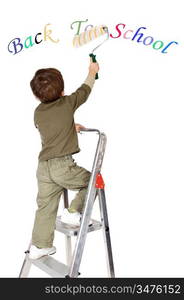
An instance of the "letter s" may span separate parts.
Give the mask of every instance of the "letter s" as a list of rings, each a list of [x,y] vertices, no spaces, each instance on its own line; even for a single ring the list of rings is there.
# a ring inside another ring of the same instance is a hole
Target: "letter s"
[[[124,29],[126,25],[121,23],[120,23],[116,25],[116,29],[118,32],[118,36],[113,36],[111,33],[110,36],[112,38],[119,38],[121,35],[122,34],[119,28],[120,24],[121,25],[123,26],[123,30]]]
[[[46,294],[50,293],[50,287],[48,286],[46,287],[45,288],[45,293],[48,293]]]

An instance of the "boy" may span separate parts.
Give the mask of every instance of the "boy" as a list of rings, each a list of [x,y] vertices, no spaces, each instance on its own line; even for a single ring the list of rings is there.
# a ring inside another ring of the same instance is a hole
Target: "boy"
[[[91,62],[89,66],[89,72],[87,77],[83,84],[75,92],[68,96],[64,96],[64,82],[61,74],[58,70],[51,68],[41,69],[36,72],[30,83],[33,93],[41,102],[34,111],[34,122],[36,127],[39,131],[41,137],[42,149],[39,154],[38,161],[37,175],[38,187],[37,202],[38,208],[36,212],[34,225],[32,235],[32,243],[29,256],[32,259],[37,259],[45,255],[53,254],[57,251],[53,244],[55,224],[60,197],[64,189],[78,190],[78,192],[68,209],[65,209],[61,219],[64,222],[76,225],[80,225],[80,221],[87,189],[90,177],[90,172],[81,167],[77,166],[72,157],[72,154],[79,152],[78,140],[76,130],[79,131],[82,126],[78,124],[74,125],[74,114],[77,108],[87,100],[95,81],[95,76],[99,69],[98,64]]]

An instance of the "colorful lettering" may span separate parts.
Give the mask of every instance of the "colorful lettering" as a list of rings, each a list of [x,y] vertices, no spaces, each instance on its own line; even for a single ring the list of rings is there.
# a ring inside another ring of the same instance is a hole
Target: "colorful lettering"
[[[147,46],[148,45],[152,44],[152,43],[154,39],[152,38],[154,37],[148,36],[143,40],[143,44]],[[148,41],[150,42],[147,42]]]
[[[164,44],[162,41],[155,41],[153,44],[153,49],[158,50],[162,48]],[[160,44],[158,47],[155,45]]]
[[[130,39],[132,37],[127,37],[127,33],[132,32],[133,34],[133,30],[128,30],[124,33],[123,37],[126,39]]]
[[[27,37],[24,43],[25,48],[28,48],[33,46],[34,44],[32,41],[32,36],[28,36],[30,37]],[[27,44],[27,42],[28,42],[28,43]]]
[[[42,33],[37,33],[35,37],[35,42],[36,44],[40,44],[43,40],[38,41],[37,38],[39,35],[42,35]]]
[[[142,29],[146,29],[146,27],[142,27],[138,28],[138,29],[132,39],[133,40],[138,36],[139,36],[137,40],[137,42],[142,42],[141,39],[143,35],[143,33],[139,33],[139,31]]]
[[[84,21],[80,20],[82,21],[76,21],[71,24],[71,29],[73,29],[73,24],[77,24],[78,22],[78,25],[76,35],[79,35],[80,34],[81,24],[86,22],[89,20],[87,19]]]
[[[22,42],[21,44],[20,41],[21,41],[20,38],[16,38],[12,40],[8,45],[8,50],[9,52],[14,54],[14,55],[20,52],[23,48]],[[13,50],[12,48],[13,46]]]
[[[115,27],[118,32],[118,36],[113,36],[111,33],[110,36],[112,38],[119,38],[121,35],[122,34],[120,28],[119,30],[119,26],[123,26],[123,30],[124,29],[126,25],[121,23],[120,23],[115,26],[117,27]]]
[[[164,50],[168,49],[172,44],[178,44],[178,42],[173,41],[169,43],[168,44],[161,52],[164,53],[169,53]]]
[[[146,27],[139,27],[136,32],[133,30],[129,29],[127,30],[123,33],[124,28],[125,30],[126,24],[122,23],[118,23],[115,27],[116,33],[114,34],[110,33],[109,36],[114,39],[116,39],[122,36],[125,39],[135,41],[138,43],[142,42],[144,44],[143,45],[147,46],[152,45],[153,50],[158,50],[162,49],[161,53],[165,54],[168,53],[167,49],[173,45],[178,45],[178,42],[174,41],[172,41],[165,45],[163,41],[159,40],[154,41],[154,38],[151,36],[144,36],[144,33],[140,31],[147,29]],[[48,41],[48,40],[54,43],[57,43],[61,40],[57,39],[55,39],[51,36],[52,34],[52,30],[48,27],[52,24],[46,24],[44,28],[43,32],[44,33],[38,32],[35,36],[35,37],[31,35],[29,36],[22,42],[20,38],[18,37],[15,38],[10,41],[8,45],[8,51],[14,55],[20,52],[25,48],[26,49],[30,48],[36,44],[37,45],[41,43],[43,41]],[[75,21],[70,25],[71,29],[74,29],[74,25],[76,30],[76,34],[74,35],[79,35],[81,30],[82,24],[87,22],[89,20],[87,19],[85,20],[81,20]],[[94,27],[92,24],[87,24],[84,29],[84,33]],[[43,34],[43,38],[41,37],[42,35]]]
[[[49,35],[52,33],[52,30],[49,29],[49,31],[47,27],[51,25],[52,24],[47,24],[46,26],[45,24],[44,31],[44,41],[47,41],[47,39],[51,39],[49,40],[55,43],[58,43],[59,41],[59,39],[56,40],[52,39],[53,38]]]
[[[86,26],[84,30],[85,31],[90,30],[87,28],[91,28],[90,29],[94,27],[94,26],[90,24]]]

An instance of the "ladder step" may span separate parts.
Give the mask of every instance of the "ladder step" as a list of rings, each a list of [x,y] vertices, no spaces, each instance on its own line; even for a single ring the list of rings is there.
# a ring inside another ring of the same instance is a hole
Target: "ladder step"
[[[70,268],[66,265],[58,261],[50,256],[46,256],[36,260],[30,260],[33,265],[34,265],[51,276],[51,277],[58,278],[64,278],[67,274],[68,276],[69,269]]]
[[[78,232],[80,228],[80,226],[77,226],[68,224],[61,222],[60,216],[57,216],[56,221],[56,227],[55,229],[60,232],[68,236],[77,236]],[[103,227],[102,226],[101,222],[94,220],[92,220],[93,224],[88,227],[88,232],[97,231],[95,230],[99,230]]]

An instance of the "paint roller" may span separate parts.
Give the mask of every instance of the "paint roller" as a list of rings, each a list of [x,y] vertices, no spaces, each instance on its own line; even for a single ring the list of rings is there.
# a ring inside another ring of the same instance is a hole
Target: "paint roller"
[[[73,46],[76,47],[80,47],[95,39],[104,35],[106,35],[106,39],[99,44],[93,49],[89,55],[91,58],[93,62],[97,62],[96,59],[96,55],[94,55],[94,53],[103,43],[109,39],[109,34],[108,27],[103,25],[99,26],[96,26],[78,35],[75,35],[73,41]],[[98,79],[98,72],[95,77],[95,79]]]

